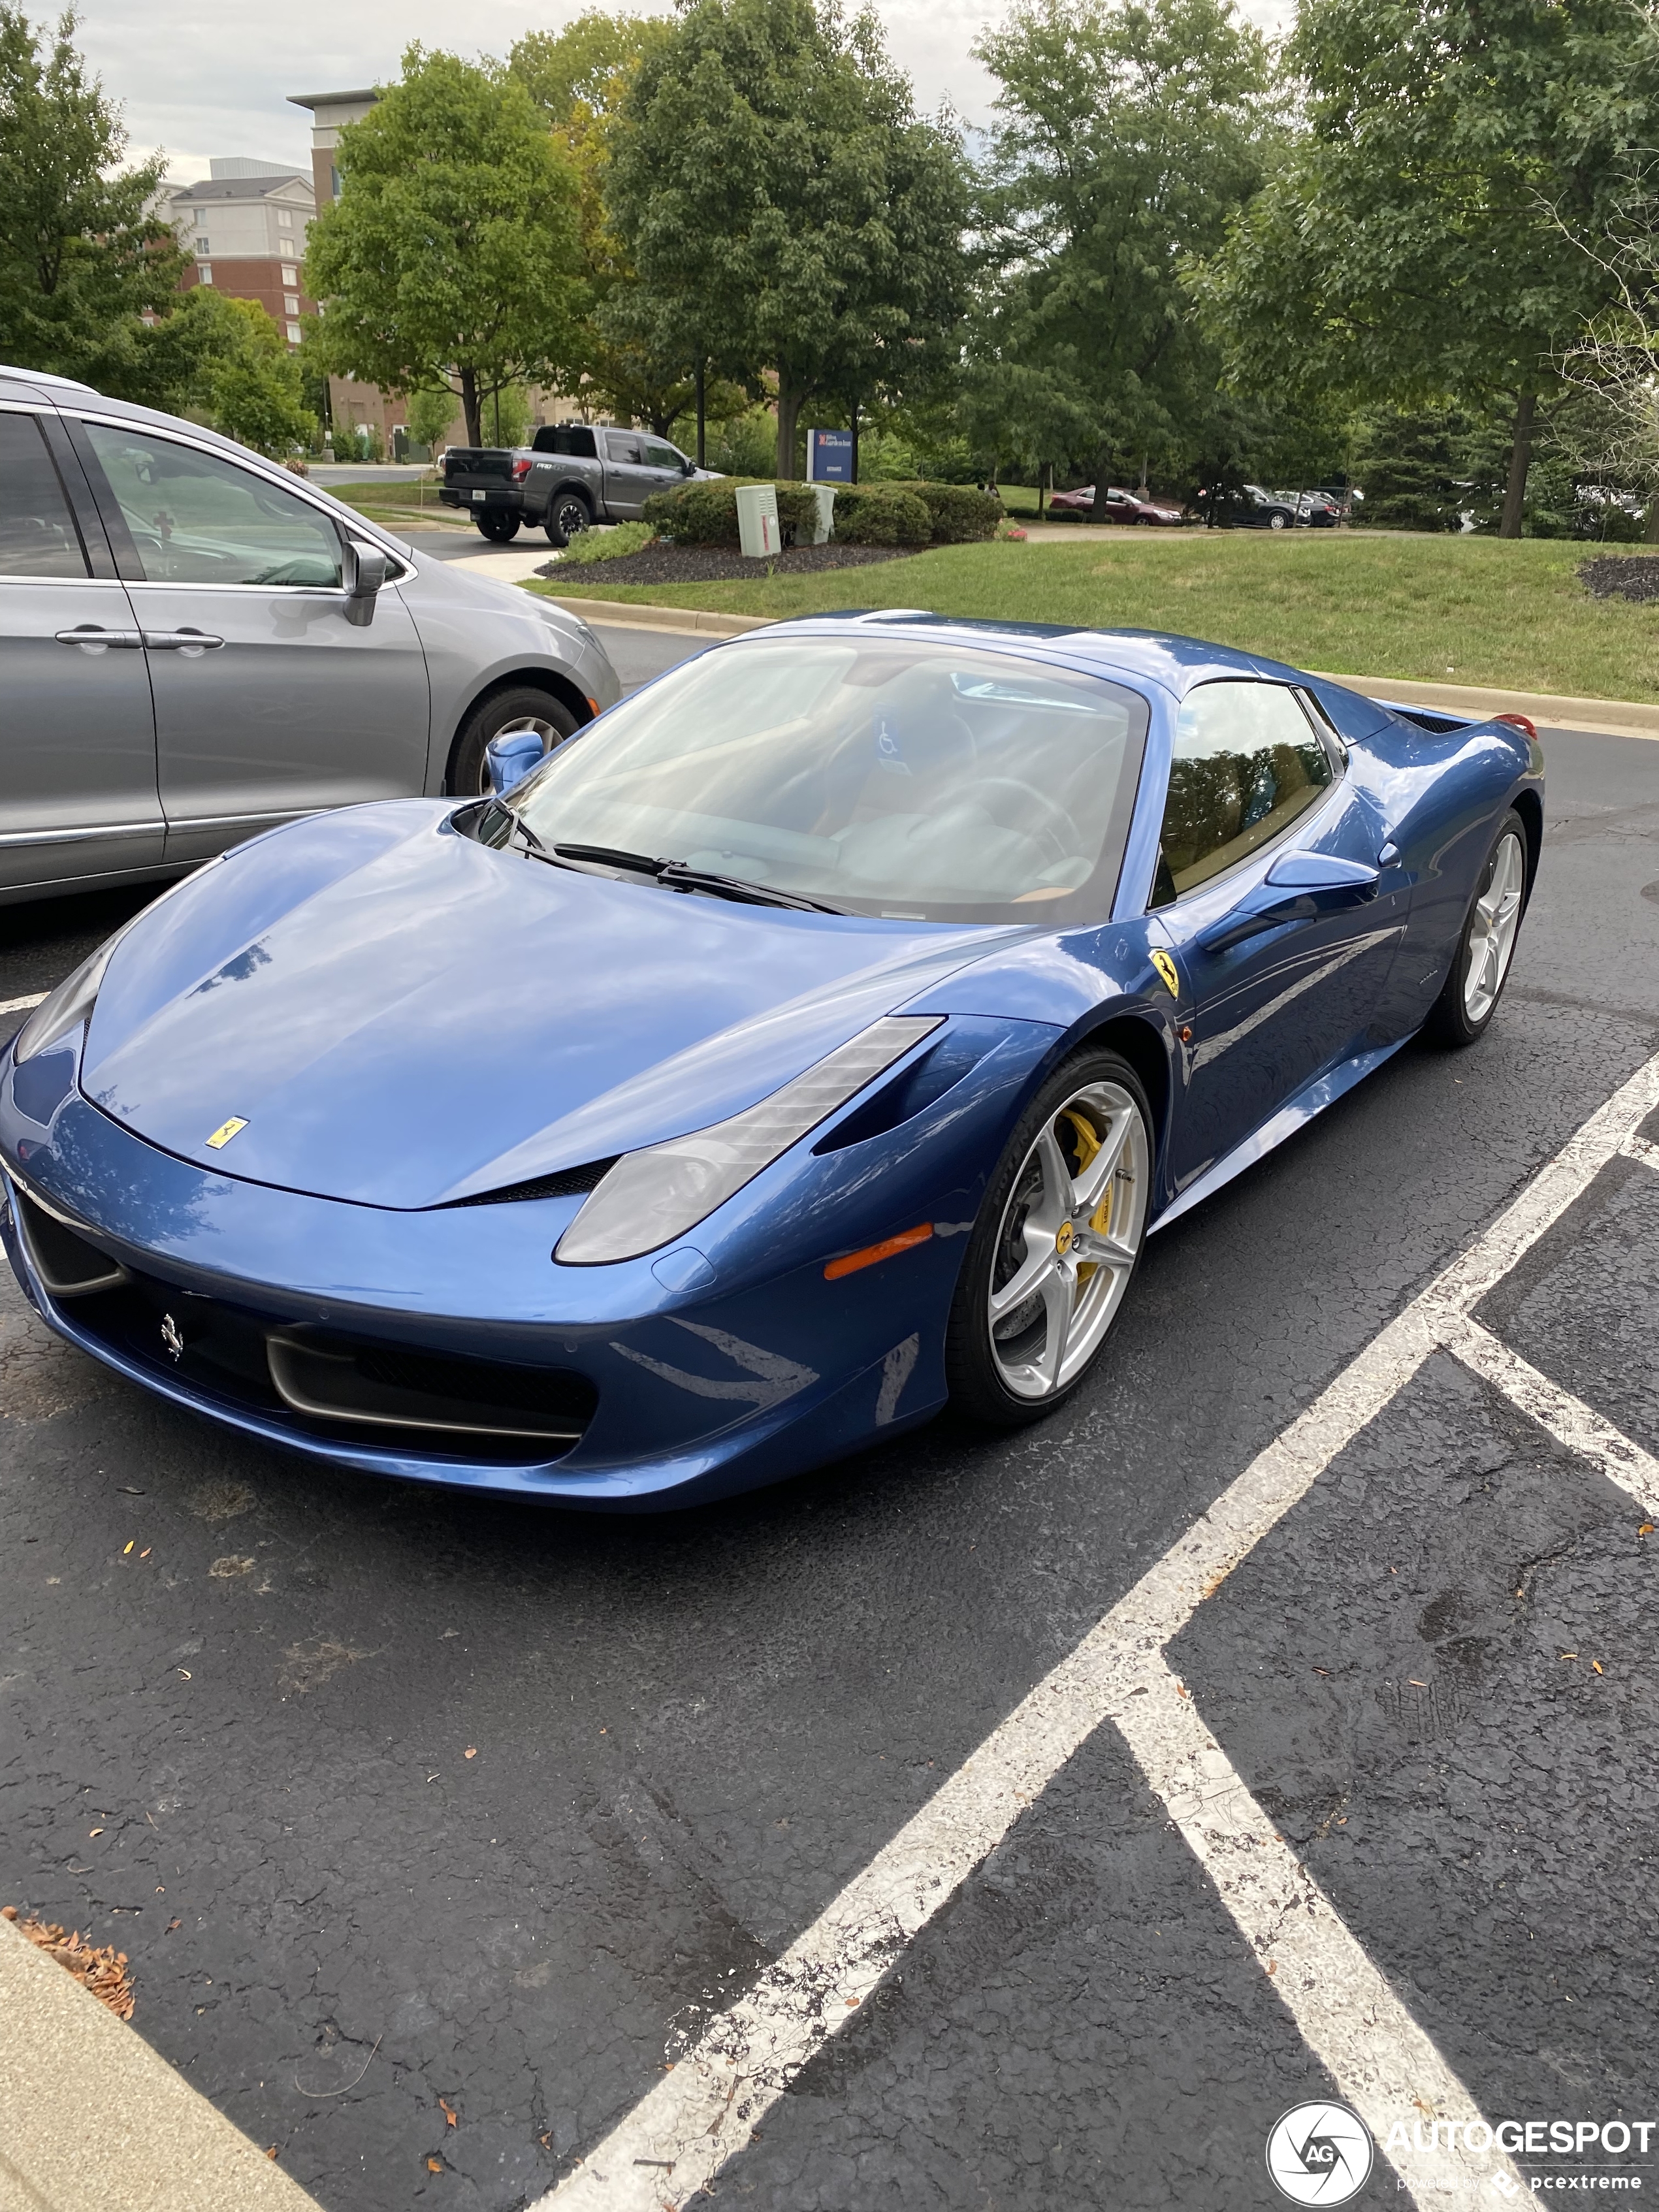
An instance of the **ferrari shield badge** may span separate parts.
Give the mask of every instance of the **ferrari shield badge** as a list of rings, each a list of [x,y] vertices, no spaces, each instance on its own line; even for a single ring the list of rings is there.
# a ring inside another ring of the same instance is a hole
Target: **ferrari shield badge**
[[[222,1149],[249,1124],[245,1117],[232,1116],[224,1121],[205,1141],[208,1149]]]
[[[1150,956],[1151,961],[1159,977],[1173,997],[1180,996],[1180,976],[1175,963],[1168,953],[1161,950],[1153,950]]]

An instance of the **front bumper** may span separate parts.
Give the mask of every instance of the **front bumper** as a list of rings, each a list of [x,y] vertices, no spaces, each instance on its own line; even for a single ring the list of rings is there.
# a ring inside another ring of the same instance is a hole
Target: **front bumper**
[[[708,1287],[676,1293],[659,1276],[663,1254],[604,1267],[560,1267],[550,1257],[580,1197],[401,1212],[307,1196],[210,1172],[150,1146],[80,1097],[67,1049],[60,1097],[42,1097],[34,1061],[29,1114],[19,1110],[8,1055],[0,1065],[0,1237],[25,1292],[56,1332],[132,1381],[243,1434],[365,1472],[614,1510],[701,1503],[819,1464],[930,1416],[945,1400],[943,1332],[983,1176],[1053,1031],[1024,1024],[955,1091],[890,1139],[776,1163],[699,1232]],[[331,1349],[344,1340],[391,1354],[507,1365],[585,1396],[574,1443],[490,1440],[489,1449],[296,1413],[260,1375],[259,1346],[271,1340]],[[126,1273],[119,1292],[61,1295],[24,1227],[20,1192]],[[930,1240],[861,1273],[830,1282],[824,1261],[921,1218],[935,1225]],[[834,1224],[825,1247],[790,1234],[792,1220]],[[872,1144],[891,1147],[872,1176]],[[221,1347],[216,1358],[195,1356],[205,1339]]]

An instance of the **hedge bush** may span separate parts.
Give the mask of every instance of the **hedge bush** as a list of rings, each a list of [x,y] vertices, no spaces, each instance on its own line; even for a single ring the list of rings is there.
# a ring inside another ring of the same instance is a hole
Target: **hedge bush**
[[[642,519],[657,532],[679,544],[736,546],[739,542],[736,493],[742,484],[768,480],[722,477],[692,481],[651,495],[642,507]],[[786,544],[811,530],[816,513],[815,495],[800,483],[775,482],[780,528]]]
[[[929,510],[933,544],[953,544],[991,540],[1006,515],[999,496],[974,486],[925,482],[899,487],[914,494]]]
[[[933,529],[929,508],[913,489],[895,483],[836,487],[832,538],[844,544],[871,546],[925,545],[933,541]]]

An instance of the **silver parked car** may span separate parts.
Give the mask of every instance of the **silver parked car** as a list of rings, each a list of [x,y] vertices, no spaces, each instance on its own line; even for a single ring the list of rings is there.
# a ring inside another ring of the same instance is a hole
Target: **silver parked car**
[[[315,811],[369,799],[485,788],[483,747],[504,730],[531,729],[554,745],[617,699],[621,687],[602,647],[584,622],[547,601],[428,558],[270,462],[197,425],[103,397],[70,380],[0,368],[0,903],[180,871],[264,829]]]

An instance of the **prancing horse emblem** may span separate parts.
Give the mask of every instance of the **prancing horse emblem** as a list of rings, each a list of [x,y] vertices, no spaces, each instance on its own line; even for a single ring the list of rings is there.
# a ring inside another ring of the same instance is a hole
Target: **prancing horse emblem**
[[[169,1313],[164,1316],[161,1328],[161,1341],[174,1362],[179,1360],[186,1346],[182,1334],[173,1315]]]

